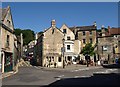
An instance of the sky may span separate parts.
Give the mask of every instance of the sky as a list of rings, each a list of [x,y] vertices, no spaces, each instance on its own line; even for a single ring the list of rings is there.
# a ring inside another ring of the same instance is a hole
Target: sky
[[[8,4],[11,8],[12,15],[14,24],[14,27],[17,28],[26,29],[30,29],[36,32],[38,32],[43,31],[51,26],[51,20],[55,19],[56,21],[56,25],[59,29],[64,23],[69,27],[76,26],[86,26],[93,25],[94,21],[96,21],[98,29],[103,25],[106,27],[110,26],[113,27],[118,27],[118,3],[116,2],[3,2],[2,4],[2,8],[4,8],[8,6]]]

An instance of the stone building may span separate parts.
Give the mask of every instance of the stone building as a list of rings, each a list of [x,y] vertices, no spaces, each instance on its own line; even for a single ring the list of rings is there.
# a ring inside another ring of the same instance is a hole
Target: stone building
[[[120,53],[119,49],[120,47],[119,43],[120,39],[120,32],[119,28],[111,28],[108,26],[107,30],[103,25],[100,32],[98,32],[97,40],[98,38],[98,48],[97,46],[98,56],[99,60],[103,61],[103,64],[105,60],[106,61],[109,63],[113,63],[116,57],[120,57]]]
[[[80,53],[81,49],[81,44],[79,40],[75,40],[75,36],[73,32],[68,28],[66,24],[63,24],[61,28],[59,29],[64,33],[65,37],[65,61],[68,63],[74,63],[75,65],[76,61],[76,60]]]
[[[70,28],[73,32],[75,34],[75,38],[77,41],[77,39],[81,41],[81,45],[82,49],[87,43],[92,43],[93,47],[96,43],[96,32],[97,28],[96,23],[95,21],[94,25],[86,26],[80,26],[70,27]]]
[[[54,20],[52,20],[51,25],[51,27],[44,31],[39,37],[37,41],[37,43],[35,47],[35,56],[37,64],[42,66],[49,67],[60,67],[64,66],[64,62],[65,64],[76,62],[74,61],[77,56],[78,58],[78,56],[80,52],[80,42],[79,40],[75,40],[75,37],[73,32],[64,24],[63,25],[59,30],[56,26],[56,21]],[[74,48],[78,47],[77,48],[77,49]]]
[[[36,46],[37,52],[36,51],[36,56],[37,60],[36,61],[39,65],[47,67],[54,67],[55,64],[56,66],[57,67],[62,67],[63,63],[62,61],[63,61],[61,49],[63,46],[63,44],[62,39],[64,38],[64,34],[56,27],[56,23],[55,20],[52,20],[51,25],[51,27],[44,31],[44,33],[38,38]]]
[[[21,32],[20,36],[15,36],[14,34],[14,66],[15,66],[18,64],[23,56],[23,37]],[[14,68],[15,68],[16,67],[14,67]]]
[[[21,37],[20,38],[20,39],[14,35],[14,27],[11,11],[10,6],[6,7],[8,8],[0,8],[0,13],[2,13],[0,16],[1,20],[0,21],[0,57],[1,67],[1,71],[2,73],[7,72],[14,70],[16,65],[19,61],[18,61],[19,59],[22,55],[22,49],[23,41]]]
[[[1,34],[0,38],[1,42],[0,40],[1,44],[1,55],[0,53],[1,57],[1,61],[2,67],[1,66],[2,70],[2,73],[9,71],[11,71],[13,68],[13,62],[14,58],[13,60],[14,56],[13,58],[14,54],[14,33],[13,35],[14,29],[13,22],[11,12],[9,5],[7,8],[0,9],[2,14],[0,18],[2,18],[0,24],[1,25],[0,32],[1,33],[0,36]]]
[[[79,26],[69,27],[71,30],[71,32],[72,30],[75,35],[75,40],[77,40],[81,41],[81,50],[82,50],[84,46],[88,43],[92,43],[92,46],[95,47],[96,47],[97,36],[95,35],[97,35],[96,31],[97,29],[96,22],[93,23],[95,24],[88,26]],[[85,56],[81,54],[80,55],[80,59],[85,60]],[[94,60],[94,56],[91,56],[91,60]],[[96,49],[95,50],[96,52]]]

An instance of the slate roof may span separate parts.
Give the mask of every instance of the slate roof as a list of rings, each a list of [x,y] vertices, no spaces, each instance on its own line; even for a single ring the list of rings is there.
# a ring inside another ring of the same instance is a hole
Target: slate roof
[[[105,35],[106,37],[109,36],[107,37],[115,35],[120,35],[120,28],[109,28],[106,32],[105,30]],[[102,34],[102,31],[98,32],[97,33],[97,37],[103,37],[99,34]]]
[[[111,28],[110,30],[110,34],[113,35],[119,35],[120,33],[120,28]]]
[[[73,31],[75,29],[77,29],[79,31],[83,31],[96,30],[97,29],[96,26],[92,25],[88,26],[80,26],[68,27]]]
[[[3,20],[4,20],[5,17],[9,8],[9,6],[6,8],[0,8],[0,19]]]

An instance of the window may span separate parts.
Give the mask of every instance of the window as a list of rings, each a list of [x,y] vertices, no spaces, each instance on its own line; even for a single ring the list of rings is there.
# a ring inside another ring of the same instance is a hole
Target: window
[[[63,28],[63,33],[67,33],[65,28],[64,30]]]
[[[85,31],[83,31],[83,35],[85,35]]]
[[[49,56],[46,57],[47,61],[49,60],[48,57]]]
[[[90,31],[90,35],[92,35],[92,31]]]
[[[49,57],[49,62],[51,62],[51,57]]]
[[[52,55],[52,61],[54,61],[54,57]]]
[[[119,36],[115,35],[114,34],[114,38],[117,38]]]
[[[67,50],[70,50],[70,45],[67,45]]]
[[[106,45],[104,46],[102,46],[103,51],[107,51],[108,50],[108,46]]]
[[[84,38],[83,41],[84,45],[86,42],[86,40]]]
[[[8,34],[7,36],[6,43],[6,47],[10,46],[9,45],[9,38],[10,38]]]
[[[61,57],[59,57],[58,62],[61,62]]]
[[[90,43],[92,43],[92,38],[90,38]]]
[[[67,36],[67,40],[70,40],[70,36]]]
[[[8,26],[10,26],[10,22],[11,21],[7,20]]]
[[[71,61],[72,57],[70,56],[67,57],[68,61]]]

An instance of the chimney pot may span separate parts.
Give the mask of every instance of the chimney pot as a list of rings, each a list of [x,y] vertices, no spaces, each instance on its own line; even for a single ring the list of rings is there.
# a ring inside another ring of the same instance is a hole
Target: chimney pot
[[[110,26],[108,26],[108,30],[109,36],[111,34],[110,31]]]
[[[51,21],[51,26],[54,27],[56,27],[56,21],[54,20]]]

